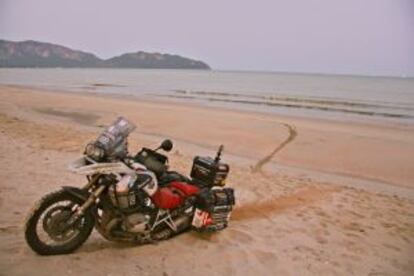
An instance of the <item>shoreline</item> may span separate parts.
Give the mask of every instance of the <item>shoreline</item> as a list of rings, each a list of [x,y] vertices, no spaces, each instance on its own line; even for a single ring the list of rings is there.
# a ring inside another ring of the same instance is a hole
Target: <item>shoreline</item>
[[[79,97],[85,101],[100,99],[110,104],[111,100],[116,101],[115,105],[120,104],[127,104],[138,108],[142,105],[148,109],[157,108],[177,110],[187,112],[191,112],[195,110],[204,114],[217,114],[215,120],[225,120],[226,116],[238,121],[243,120],[250,120],[252,129],[257,124],[264,121],[266,126],[260,127],[265,133],[267,145],[262,145],[261,151],[248,150],[244,147],[240,147],[241,152],[231,148],[228,152],[236,160],[246,159],[244,163],[250,162],[249,166],[254,166],[257,161],[266,156],[286,138],[285,130],[283,124],[295,126],[299,129],[299,139],[306,139],[301,143],[309,143],[303,133],[302,128],[310,129],[312,135],[321,140],[325,139],[322,135],[318,135],[318,129],[325,130],[330,135],[334,134],[334,138],[341,138],[337,135],[349,135],[359,137],[368,137],[370,141],[377,140],[376,134],[381,134],[382,138],[395,143],[411,143],[410,150],[414,153],[414,145],[410,142],[409,133],[414,134],[414,127],[403,125],[392,125],[386,122],[340,122],[333,120],[329,120],[283,116],[259,112],[249,112],[225,108],[200,105],[196,103],[188,103],[165,101],[130,95],[103,94],[90,92],[77,92],[41,90],[37,88],[30,88],[18,86],[8,86],[0,85],[0,91],[6,89],[12,89],[38,96],[42,94],[49,97],[60,95],[68,98]],[[290,151],[296,146],[294,141],[279,153],[268,160],[265,169],[273,171],[277,171],[280,167],[289,168],[294,171],[301,170],[311,172],[319,172],[323,174],[333,175],[337,174],[340,178],[359,179],[370,182],[377,181],[386,185],[399,186],[403,189],[409,189],[414,186],[409,179],[403,182],[375,175],[379,168],[371,168],[374,174],[368,175],[363,170],[349,170],[347,166],[335,168],[335,166],[325,167],[323,163],[314,167],[311,161],[301,162],[291,162],[295,157],[290,154],[285,158],[279,157],[285,155],[284,151]],[[139,129],[141,134],[158,137],[170,137],[182,144],[190,144],[194,147],[212,151],[216,148],[215,144],[182,135],[176,132],[176,136],[163,130],[159,127],[153,127],[153,130],[144,128]],[[75,117],[75,121],[86,116],[88,112],[93,117],[92,121],[88,118],[84,119],[93,122],[106,115],[94,113],[86,109],[85,114],[70,108],[65,111],[52,106],[42,110],[45,115],[57,117]],[[307,148],[308,154],[317,154],[318,148],[312,149]],[[252,147],[258,142],[253,140],[252,143],[244,143]],[[261,137],[260,131],[252,136]],[[207,123],[208,119],[200,118],[203,122]],[[151,120],[150,116],[146,115],[146,121]],[[41,108],[34,111],[42,113]],[[168,110],[161,113],[168,115]],[[303,154],[299,151],[295,151],[298,155]],[[274,131],[268,129],[277,127]],[[395,132],[401,133],[396,137]],[[327,152],[326,159],[331,153]],[[414,158],[407,157],[414,162]],[[138,118],[137,122],[139,127],[140,122]],[[345,146],[341,143],[337,146]]]
[[[192,101],[187,101],[176,98],[168,98],[157,94],[145,93],[142,95],[127,94],[107,92],[101,92],[85,89],[87,91],[75,91],[60,89],[21,85],[9,84],[0,84],[0,89],[4,88],[21,89],[29,92],[32,91],[52,93],[56,93],[66,95],[93,96],[111,99],[139,101],[145,103],[160,104],[198,108],[214,111],[219,111],[241,113],[277,118],[281,120],[298,120],[311,122],[347,124],[354,124],[370,126],[388,127],[414,130],[414,123],[405,121],[403,122],[397,117],[377,117],[368,115],[362,118],[357,115],[352,117],[344,118],[335,117],[309,116],[301,114],[284,114],[274,111],[265,111],[240,108],[231,106],[219,106],[209,105],[206,101],[205,103]],[[115,84],[112,86],[119,86]]]

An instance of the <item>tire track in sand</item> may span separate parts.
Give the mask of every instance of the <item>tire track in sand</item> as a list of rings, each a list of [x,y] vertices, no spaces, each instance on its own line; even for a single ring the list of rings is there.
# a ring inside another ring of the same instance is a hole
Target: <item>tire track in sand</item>
[[[298,134],[295,127],[292,125],[285,123],[280,123],[287,128],[289,132],[289,136],[280,144],[268,155],[258,161],[252,168],[252,172],[261,172],[262,168],[264,165],[272,160],[274,156],[288,144],[294,140]]]
[[[291,194],[275,198],[272,198],[262,202],[255,202],[243,204],[234,210],[232,216],[232,220],[238,221],[254,219],[260,217],[268,217],[268,215],[289,209],[305,205],[324,198],[329,194],[338,190],[338,188],[323,189],[315,186],[309,186]],[[262,172],[262,167],[272,160],[276,154],[295,139],[298,134],[294,126],[286,123],[281,123],[288,131],[288,137],[281,143],[268,155],[258,161],[255,165],[251,167],[253,173]]]
[[[261,218],[267,218],[269,214],[273,214],[297,207],[304,206],[323,199],[335,192],[339,192],[342,188],[338,187],[328,187],[324,188],[315,186],[309,186],[301,189],[294,193],[274,198],[261,202],[252,202],[243,204],[234,209],[232,213],[232,221],[240,221]]]

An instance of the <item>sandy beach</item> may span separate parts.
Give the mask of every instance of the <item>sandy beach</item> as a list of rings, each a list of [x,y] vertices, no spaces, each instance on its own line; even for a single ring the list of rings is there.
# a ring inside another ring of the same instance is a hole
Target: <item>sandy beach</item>
[[[258,112],[246,112],[171,102],[116,96],[59,92],[0,85],[0,275],[46,275],[52,273],[66,275],[316,275],[414,275],[414,126],[381,122],[349,122],[280,116]],[[237,190],[237,203],[230,228],[213,236],[189,232],[155,245],[133,246],[108,242],[95,232],[76,253],[66,256],[40,257],[30,250],[23,238],[23,222],[32,205],[43,195],[64,185],[83,186],[85,179],[66,171],[67,163],[81,154],[87,142],[94,139],[104,126],[112,122],[119,115],[123,115],[138,125],[137,129],[129,139],[130,151],[135,153],[141,146],[156,147],[165,137],[174,140],[174,148],[170,155],[171,168],[188,174],[194,155],[213,155],[220,144],[225,144],[224,160],[232,166],[228,184]]]

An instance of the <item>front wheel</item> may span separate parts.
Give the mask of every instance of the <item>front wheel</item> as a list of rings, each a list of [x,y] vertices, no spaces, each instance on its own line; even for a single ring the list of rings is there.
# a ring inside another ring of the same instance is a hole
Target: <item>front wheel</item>
[[[84,201],[63,190],[61,190],[45,196],[36,204],[26,221],[25,228],[25,238],[30,247],[36,252],[41,255],[67,254],[75,250],[83,244],[92,232],[95,222],[94,216],[91,212],[87,212],[75,222],[69,225],[67,222],[72,216],[78,207],[84,203]]]

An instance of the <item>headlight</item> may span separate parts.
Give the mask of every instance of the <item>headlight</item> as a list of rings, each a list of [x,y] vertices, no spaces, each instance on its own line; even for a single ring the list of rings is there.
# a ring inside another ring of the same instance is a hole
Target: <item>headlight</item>
[[[87,156],[97,161],[101,161],[103,159],[104,155],[104,151],[103,149],[99,147],[94,144],[91,143],[86,146],[85,152]]]

